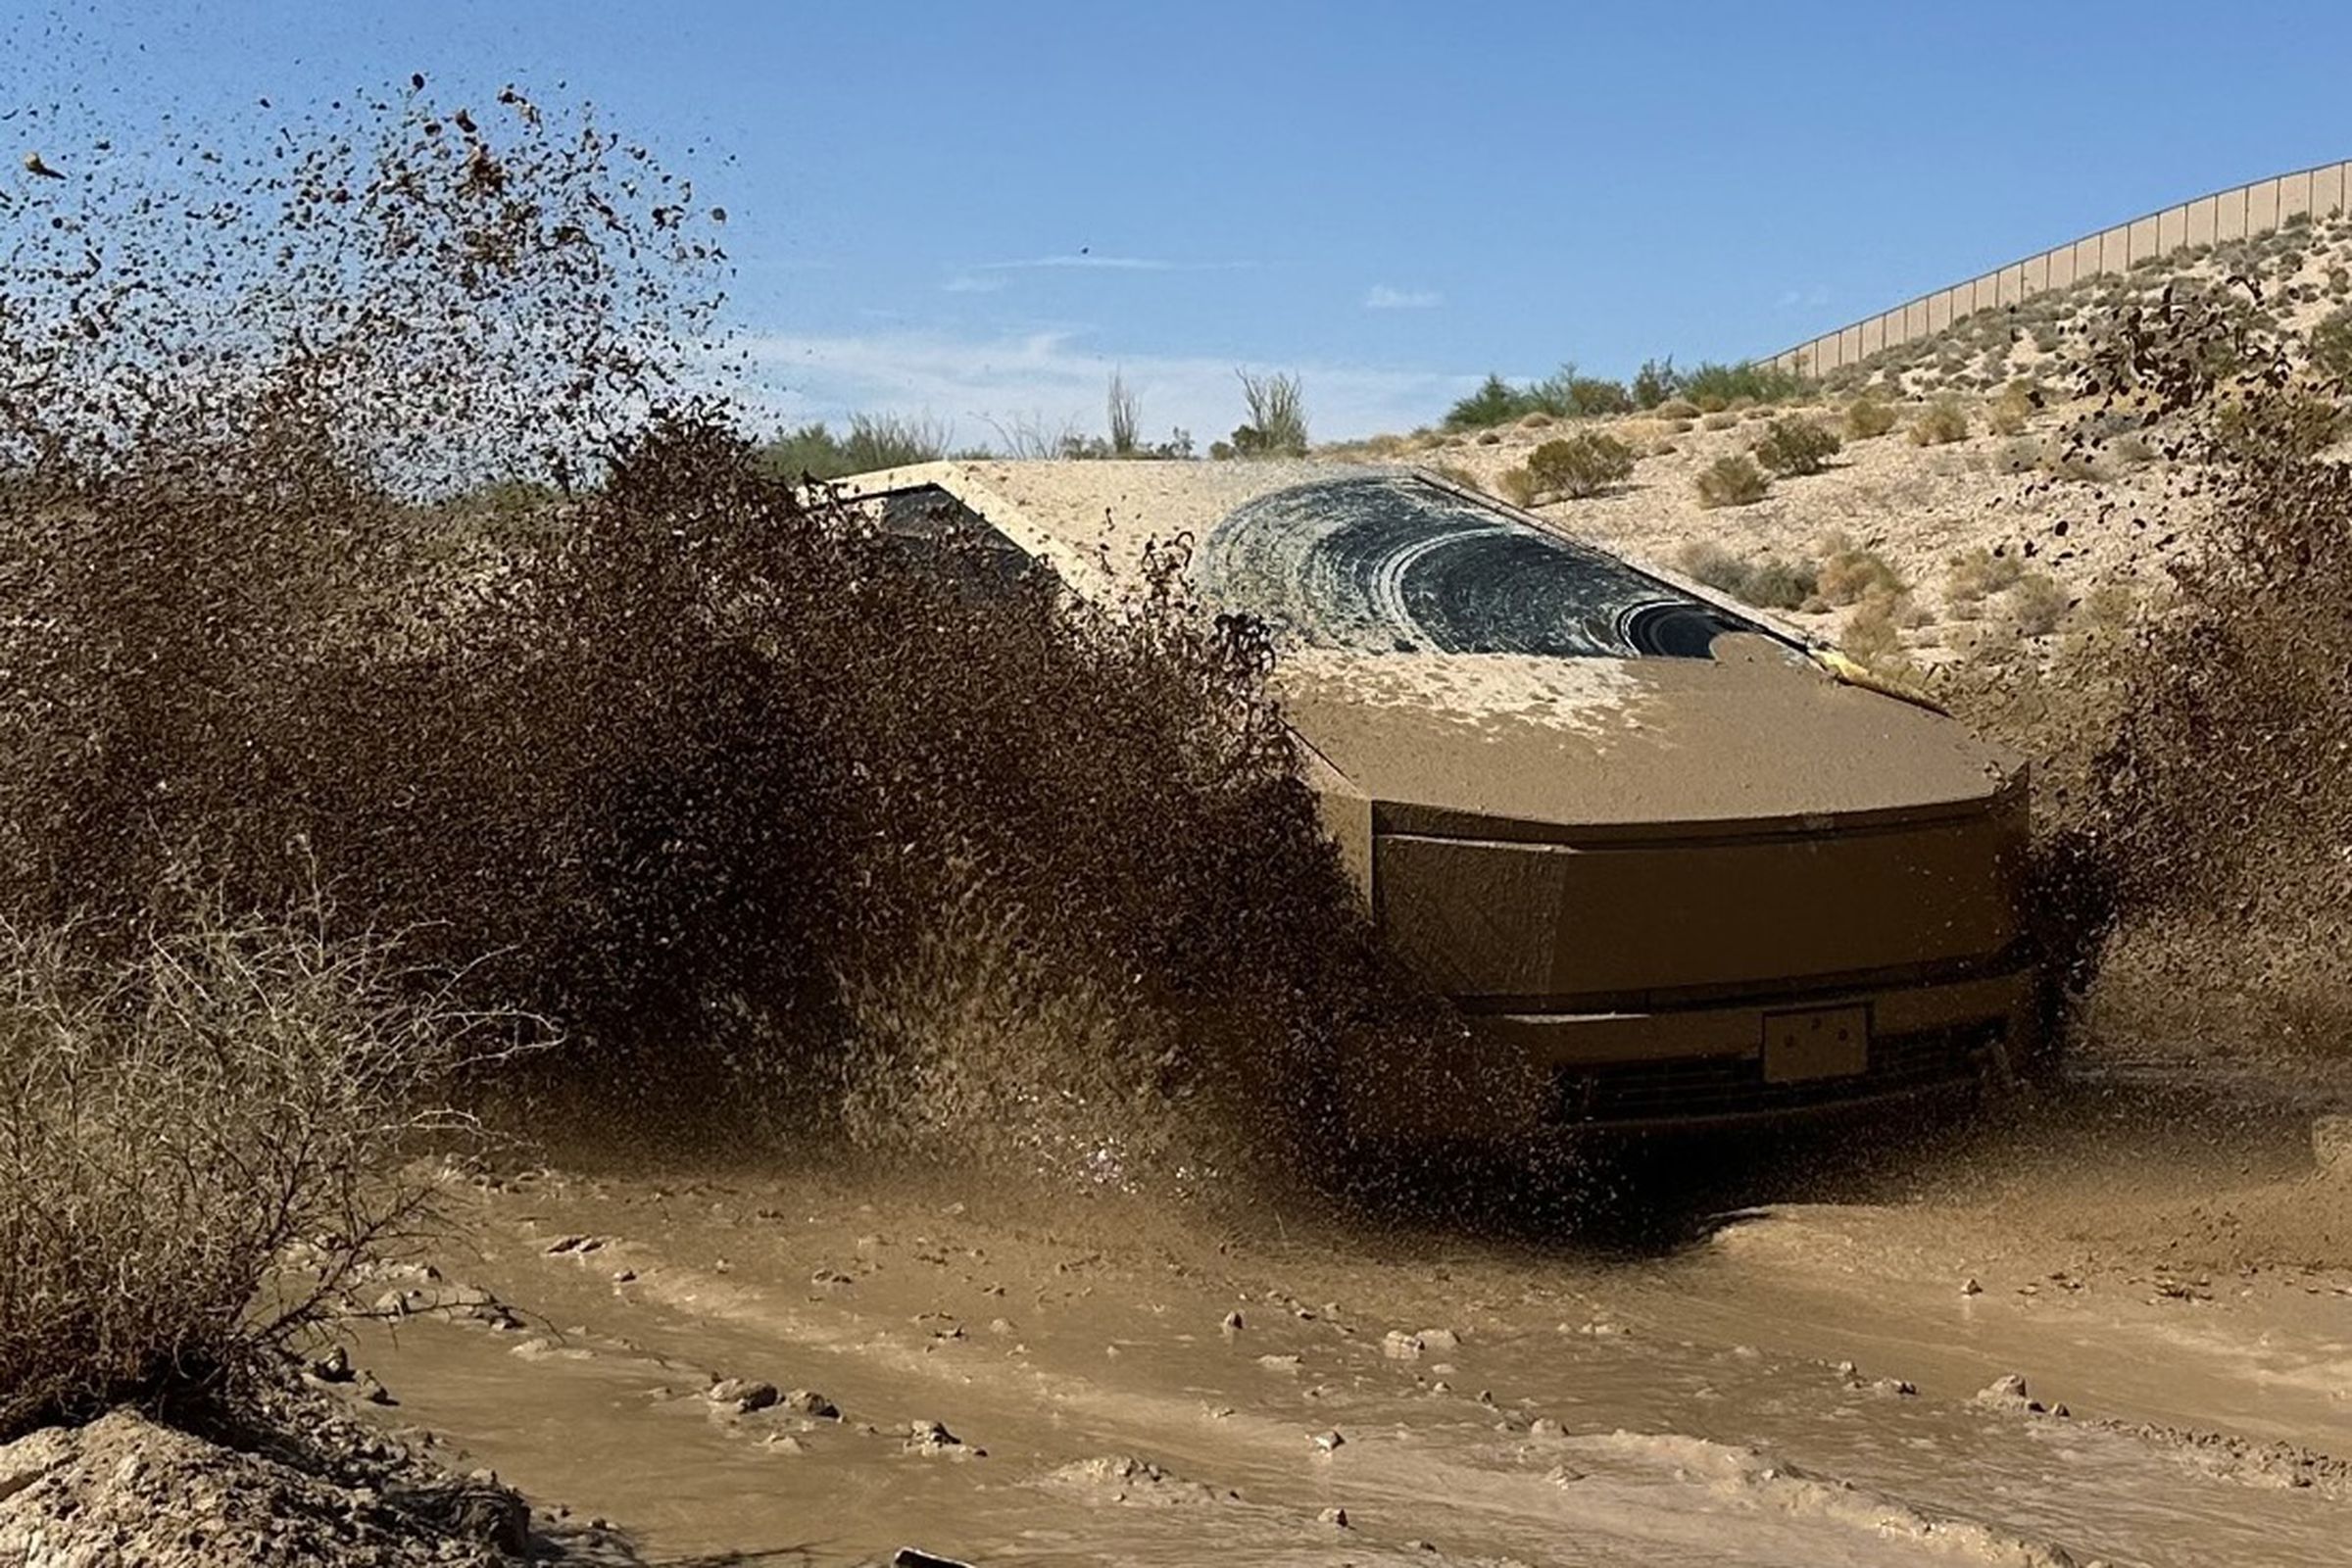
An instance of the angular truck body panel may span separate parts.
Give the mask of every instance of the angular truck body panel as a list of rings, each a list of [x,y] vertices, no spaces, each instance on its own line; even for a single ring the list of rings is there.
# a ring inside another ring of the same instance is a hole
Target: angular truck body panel
[[[1629,564],[1489,499],[1414,471],[1296,464],[936,464],[855,483],[905,519],[910,496],[939,496],[1085,597],[1117,597],[1133,561],[1171,538],[1194,546],[1194,581],[1210,607],[1269,618],[1287,639],[1274,678],[1324,824],[1392,950],[1458,1005],[1467,1033],[1397,1058],[1341,1062],[1343,1103],[1365,1131],[1397,1138],[1512,1137],[1566,1124],[1681,1125],[1789,1115],[1965,1086],[2033,1049],[2035,990],[2020,921],[2028,828],[2024,762],[1921,704],[1902,700],[1692,583]]]

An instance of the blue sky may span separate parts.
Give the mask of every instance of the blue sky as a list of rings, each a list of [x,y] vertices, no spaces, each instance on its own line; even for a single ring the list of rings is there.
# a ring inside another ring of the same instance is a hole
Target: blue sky
[[[777,417],[838,416],[859,407],[930,415],[970,443],[1018,418],[1100,427],[1103,379],[1117,366],[1140,393],[1147,427],[1186,424],[1203,444],[1240,419],[1235,366],[1300,372],[1318,437],[1425,423],[1483,371],[1540,375],[1563,361],[1621,375],[1654,353],[1690,361],[1753,356],[2061,239],[2217,186],[2351,155],[2352,6],[2138,3],[1520,5],[1025,3],[572,4],[129,4],[18,25],[0,100],[110,91],[129,121],[167,100],[186,116],[234,118],[265,94],[282,105],[425,73],[442,94],[486,98],[511,79],[544,101],[582,97],[684,168],[730,212],[736,327],[753,337]]]

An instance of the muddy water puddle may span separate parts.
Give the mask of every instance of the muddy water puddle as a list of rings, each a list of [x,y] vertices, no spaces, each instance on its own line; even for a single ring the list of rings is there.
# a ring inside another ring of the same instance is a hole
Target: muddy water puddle
[[[1914,1561],[2321,1564],[2352,1561],[2352,1478],[2315,1455],[2352,1453],[2352,1299],[2342,1276],[2308,1271],[2162,1293],[2121,1265],[2053,1284],[2008,1213],[1844,1204],[1747,1212],[1691,1245],[1644,1256],[1288,1225],[1244,1237],[1118,1199],[1043,1207],[982,1182],[542,1173],[454,1188],[468,1230],[411,1299],[424,1309],[363,1338],[362,1356],[403,1402],[387,1416],[433,1432],[544,1500],[613,1521],[650,1561],[863,1562],[909,1544],[972,1561],[1884,1564]],[[1967,1295],[1949,1275],[1967,1267],[1985,1277]],[[2013,1371],[2026,1391],[1983,1392]]]

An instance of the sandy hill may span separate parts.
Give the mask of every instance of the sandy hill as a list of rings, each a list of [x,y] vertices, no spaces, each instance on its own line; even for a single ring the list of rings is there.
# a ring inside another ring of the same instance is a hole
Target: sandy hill
[[[2195,546],[2199,520],[2160,430],[2097,406],[2078,391],[2084,356],[2122,303],[2174,291],[2199,292],[2295,337],[2352,340],[2352,216],[2297,220],[2266,235],[2180,250],[2127,273],[2095,276],[2002,309],[1984,311],[1835,372],[1800,397],[1778,405],[1697,407],[1672,400],[1641,415],[1572,420],[1537,414],[1502,428],[1381,438],[1334,453],[1395,457],[1444,469],[1636,558],[1678,568],[1747,599],[1871,662],[1926,676],[1977,654],[2052,653],[2070,632],[2121,621],[2140,597],[2164,591],[2166,561]],[[1750,458],[1782,419],[1803,420],[1835,432],[1841,446],[1815,474],[1772,476],[1760,500],[1711,506],[1699,495],[1699,474],[1724,459]],[[1635,458],[1630,476],[1579,500],[1529,492],[1525,468],[1541,445],[1589,433],[1622,441]],[[2086,432],[2097,437],[2087,454],[2069,438]]]

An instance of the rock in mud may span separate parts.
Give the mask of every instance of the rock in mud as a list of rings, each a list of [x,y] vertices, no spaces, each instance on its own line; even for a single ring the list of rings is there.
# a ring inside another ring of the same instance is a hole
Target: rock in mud
[[[968,1564],[958,1560],[937,1555],[917,1548],[906,1547],[898,1550],[891,1559],[891,1568],[971,1568]]]
[[[1223,1332],[1229,1335],[1241,1332],[1245,1326],[1244,1316],[1238,1309],[1227,1313],[1222,1321],[1221,1327]]]
[[[1257,1363],[1261,1368],[1270,1372],[1295,1376],[1300,1372],[1301,1358],[1296,1353],[1270,1354],[1257,1356]]]
[[[1329,1453],[1345,1446],[1348,1440],[1338,1430],[1331,1430],[1314,1436],[1312,1440],[1315,1446],[1319,1451]]]
[[[715,1380],[706,1393],[706,1398],[714,1406],[731,1409],[743,1413],[752,1413],[775,1405],[781,1396],[773,1383],[754,1382],[730,1377]]]
[[[927,1455],[959,1452],[965,1449],[963,1442],[941,1423],[934,1421],[917,1421],[910,1424],[906,1448],[907,1452]]]
[[[821,1394],[811,1390],[795,1388],[781,1397],[784,1407],[800,1415],[813,1419],[839,1421],[842,1414],[837,1405]]]
[[[1392,1329],[1384,1338],[1382,1345],[1383,1354],[1391,1359],[1405,1360],[1419,1360],[1427,1347],[1423,1337]]]
[[[1426,1351],[1442,1354],[1454,1352],[1460,1348],[1460,1338],[1454,1330],[1444,1328],[1424,1328],[1416,1337]]]
[[[2001,1377],[1975,1396],[1972,1402],[1984,1406],[2037,1414],[2047,1413],[2043,1404],[2031,1396],[2027,1382],[2021,1375],[2012,1373]]]
[[[1322,1510],[1318,1516],[1319,1522],[1340,1529],[1349,1528],[1349,1519],[1344,1507],[1330,1507]]]
[[[1118,1454],[1093,1458],[1066,1465],[1054,1472],[1053,1479],[1061,1485],[1080,1488],[1095,1494],[1108,1493],[1114,1502],[1164,1505],[1214,1503],[1219,1497],[1210,1486],[1182,1480],[1157,1463],[1128,1454]]]
[[[333,1348],[324,1355],[313,1361],[308,1368],[310,1376],[321,1383],[340,1385],[352,1382],[355,1376],[345,1348],[338,1346]]]

